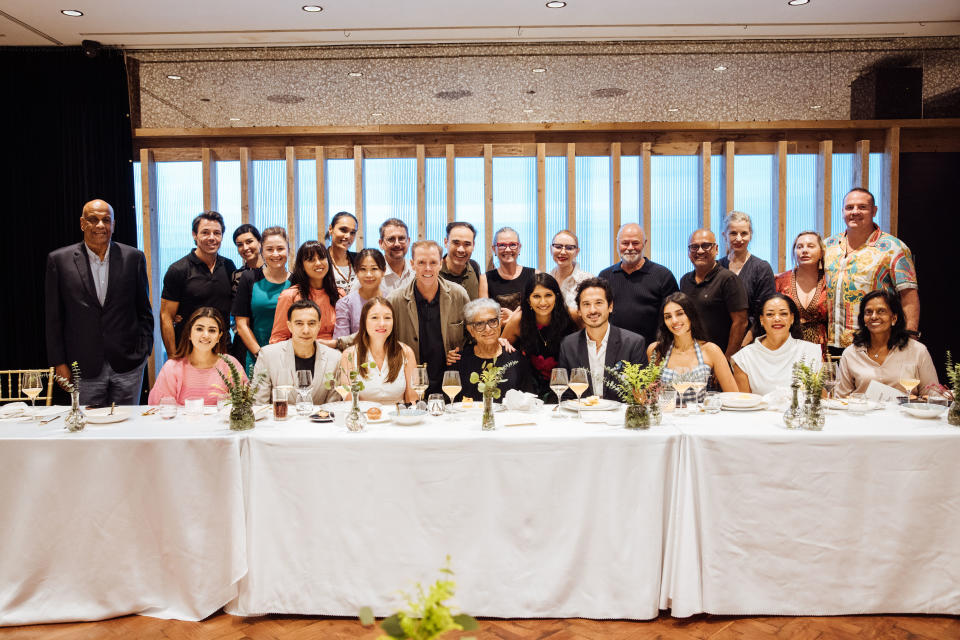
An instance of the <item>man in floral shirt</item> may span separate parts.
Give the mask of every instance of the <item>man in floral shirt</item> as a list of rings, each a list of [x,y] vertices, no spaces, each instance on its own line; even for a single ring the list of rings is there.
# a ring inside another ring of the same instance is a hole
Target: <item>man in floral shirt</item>
[[[835,351],[851,344],[853,335],[857,328],[857,317],[862,297],[875,289],[883,289],[899,294],[903,308],[908,332],[914,337],[918,337],[919,313],[919,299],[916,274],[912,253],[904,243],[895,237],[880,230],[873,220],[877,210],[873,196],[868,190],[858,187],[849,191],[844,199],[843,214],[847,230],[826,240],[825,271],[830,317],[828,325],[828,346]]]

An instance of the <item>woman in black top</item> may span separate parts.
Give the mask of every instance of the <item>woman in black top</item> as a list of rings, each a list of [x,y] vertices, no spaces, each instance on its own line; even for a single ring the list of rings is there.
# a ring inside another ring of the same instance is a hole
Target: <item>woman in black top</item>
[[[499,261],[499,266],[486,273],[489,297],[498,302],[502,308],[501,319],[505,322],[510,312],[516,310],[520,305],[522,294],[528,282],[532,280],[536,272],[533,268],[520,266],[517,262],[521,247],[518,234],[513,228],[504,227],[496,232],[492,249]]]
[[[758,324],[763,302],[777,292],[773,271],[768,262],[751,254],[748,249],[752,236],[752,223],[748,214],[737,211],[730,211],[726,218],[725,234],[727,245],[727,255],[717,262],[738,276],[747,294],[748,302],[748,330],[743,343],[748,345],[759,332]]]
[[[456,364],[461,380],[463,396],[477,400],[482,398],[475,383],[470,383],[470,373],[480,373],[485,364],[492,362],[497,366],[503,366],[511,362],[515,363],[503,372],[503,381],[499,387],[504,394],[510,389],[522,389],[522,382],[529,378],[524,362],[519,351],[507,352],[499,342],[500,332],[500,305],[490,298],[479,298],[464,305],[464,321],[470,336],[461,351],[460,357]]]

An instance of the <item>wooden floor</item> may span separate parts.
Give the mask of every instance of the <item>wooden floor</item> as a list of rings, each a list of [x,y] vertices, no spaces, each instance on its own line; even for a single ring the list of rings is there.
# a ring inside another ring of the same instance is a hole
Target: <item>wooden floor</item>
[[[463,634],[491,640],[579,640],[583,639],[664,640],[763,640],[769,639],[824,640],[960,640],[960,616],[755,617],[698,616],[687,619],[678,619],[662,614],[657,620],[642,622],[571,619],[551,620],[481,620],[479,631]],[[270,616],[255,618],[241,618],[219,613],[204,621],[195,623],[130,616],[98,622],[0,628],[0,640],[62,639],[67,640],[121,639],[140,640],[182,639],[187,640],[224,640],[375,639],[380,628],[363,628],[356,619],[297,616]],[[459,634],[448,634],[451,639],[458,638]]]

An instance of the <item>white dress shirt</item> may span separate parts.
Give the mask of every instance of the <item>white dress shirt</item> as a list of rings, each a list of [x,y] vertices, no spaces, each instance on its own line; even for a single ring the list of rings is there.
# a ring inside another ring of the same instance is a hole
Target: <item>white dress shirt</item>
[[[610,326],[608,322],[603,338],[600,340],[598,349],[598,343],[590,339],[589,334],[585,332],[591,378],[591,386],[594,395],[603,396],[603,391],[602,384],[598,385],[594,381],[602,380],[605,373],[605,365],[607,344],[610,332]]]
[[[88,245],[84,244],[86,250],[89,258],[89,262],[96,293],[101,306],[104,304],[106,294],[109,275],[109,254],[110,248],[109,243],[102,260],[92,251]]]

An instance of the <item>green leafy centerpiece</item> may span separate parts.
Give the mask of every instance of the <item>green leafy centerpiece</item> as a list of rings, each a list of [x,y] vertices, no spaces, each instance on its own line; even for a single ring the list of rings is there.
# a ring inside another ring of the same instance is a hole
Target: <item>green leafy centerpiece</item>
[[[255,379],[244,383],[239,371],[229,358],[222,354],[218,356],[226,363],[229,369],[229,378],[218,367],[217,371],[230,397],[230,413],[229,422],[231,430],[240,431],[252,429],[255,424],[255,417],[253,411],[254,399],[261,383],[267,376],[261,372]]]
[[[465,614],[454,615],[444,601],[454,596],[455,584],[451,578],[440,577],[426,592],[421,584],[417,582],[415,595],[403,594],[408,603],[408,609],[400,611],[381,621],[380,625],[385,633],[377,640],[433,640],[450,631],[473,631],[479,626],[474,618]],[[359,613],[360,622],[365,626],[374,625],[375,619],[370,607],[363,607]],[[441,573],[452,577],[453,573],[449,566],[450,560],[448,555],[446,566],[440,569]],[[476,640],[473,638],[464,636],[460,640]]]
[[[81,379],[81,373],[77,361],[73,361],[70,366],[71,372],[71,380],[55,374],[54,378],[63,389],[71,395],[71,409],[65,417],[65,428],[69,431],[74,432],[84,430],[87,418],[80,408],[79,398],[79,394]]]
[[[496,428],[492,406],[493,400],[501,397],[499,386],[504,381],[504,374],[507,369],[516,364],[515,360],[509,362],[502,366],[497,366],[495,360],[482,366],[481,372],[470,373],[470,382],[477,385],[477,389],[483,396],[483,407],[482,430],[492,430]]]
[[[947,415],[947,422],[951,425],[956,426],[960,426],[960,363],[953,363],[951,352],[947,351],[946,372],[947,377],[950,384],[950,390],[944,395],[948,395],[948,399],[952,401],[950,408]]]
[[[822,431],[825,421],[825,412],[822,405],[822,398],[824,386],[824,372],[822,368],[816,370],[805,361],[800,361],[797,370],[799,379],[805,391],[804,409],[800,426],[805,430]]]
[[[369,362],[365,362],[347,372],[349,384],[348,390],[352,397],[352,404],[351,409],[345,419],[345,424],[349,431],[354,432],[362,431],[364,427],[364,421],[359,408],[359,392],[365,388],[363,378],[360,374],[360,368],[367,369],[371,366]],[[335,388],[341,394],[341,398],[345,398],[346,391],[339,382],[343,371],[339,367],[334,374],[326,374],[324,385],[327,389]],[[354,352],[347,357],[353,365]]]
[[[652,363],[645,365],[622,360],[613,367],[606,367],[608,375],[605,379],[606,386],[614,391],[626,405],[624,426],[628,429],[648,429],[659,410],[658,404],[662,363]]]

